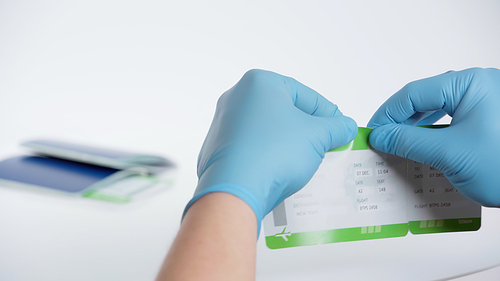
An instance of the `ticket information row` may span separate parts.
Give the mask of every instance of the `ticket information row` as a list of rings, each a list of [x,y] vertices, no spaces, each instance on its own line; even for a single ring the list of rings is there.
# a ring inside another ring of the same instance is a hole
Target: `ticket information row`
[[[267,247],[274,249],[330,243],[406,236],[409,230],[412,234],[418,234],[478,230],[480,226],[481,207],[463,196],[453,187],[439,170],[423,164],[373,150],[368,146],[368,135],[371,129],[361,127],[355,140],[346,146],[328,152],[314,176],[305,187],[288,198],[274,209],[263,221]]]

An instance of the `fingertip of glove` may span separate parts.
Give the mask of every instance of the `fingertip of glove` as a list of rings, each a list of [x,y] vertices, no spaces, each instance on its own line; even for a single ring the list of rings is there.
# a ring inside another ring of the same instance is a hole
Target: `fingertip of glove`
[[[348,130],[350,136],[349,138],[349,142],[353,140],[357,135],[358,131],[358,126],[356,122],[351,118],[350,117],[344,116],[345,118],[346,126]]]
[[[352,118],[345,116],[335,116],[332,120],[335,125],[334,127],[330,129],[330,134],[333,138],[332,143],[333,147],[338,147],[346,144],[353,140],[356,136],[358,132],[357,124]]]
[[[391,129],[389,126],[382,126],[376,128],[372,130],[369,136],[369,141],[371,146],[376,149],[382,151],[386,152],[385,149],[386,145],[385,145],[388,139],[388,134]]]

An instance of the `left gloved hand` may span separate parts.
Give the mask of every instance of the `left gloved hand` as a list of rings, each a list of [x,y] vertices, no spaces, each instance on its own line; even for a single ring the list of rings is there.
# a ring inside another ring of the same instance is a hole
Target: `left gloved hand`
[[[474,68],[456,72],[452,71],[436,76],[409,83],[386,101],[373,116],[368,125],[374,129],[370,135],[370,143],[375,149],[423,163],[439,169],[456,188],[460,192],[470,199],[485,206],[500,207],[500,187],[497,174],[500,161],[500,149],[497,144],[500,140],[500,115],[498,109],[500,102],[500,70],[492,68],[487,69]],[[450,127],[439,129],[422,128],[413,126],[427,113],[433,113],[428,119],[434,116],[441,117],[444,112],[453,117]]]
[[[343,116],[336,106],[315,91],[290,78],[271,72],[259,70],[249,70],[239,82],[220,97],[214,119],[198,158],[198,172],[199,182],[193,198],[188,204],[185,211],[199,198],[211,192],[227,192],[239,197],[254,210],[260,230],[260,221],[282,201],[306,185],[317,169],[327,151],[350,142],[357,135],[357,124],[350,118]]]

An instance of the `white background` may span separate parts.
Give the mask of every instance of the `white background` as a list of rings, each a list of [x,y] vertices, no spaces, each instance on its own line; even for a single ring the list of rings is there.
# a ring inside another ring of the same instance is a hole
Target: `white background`
[[[197,155],[209,127],[218,97],[250,68],[263,68],[293,77],[316,90],[338,105],[343,112],[364,126],[380,104],[407,82],[447,71],[473,67],[500,67],[500,2],[494,1],[226,1],[1,1],[0,6],[0,158],[22,153],[18,142],[32,138],[47,137],[128,150],[163,154],[179,164],[178,177],[174,187],[153,198],[124,206],[118,206],[102,202],[0,187],[0,280],[153,280],[179,225],[181,212],[196,186],[196,163]],[[479,232],[469,233],[410,236],[402,238],[335,244],[271,251],[259,239],[257,280],[430,280],[454,276],[500,264],[499,248],[500,210],[483,209],[483,226]],[[478,277],[482,280],[497,280],[500,270],[493,270]]]

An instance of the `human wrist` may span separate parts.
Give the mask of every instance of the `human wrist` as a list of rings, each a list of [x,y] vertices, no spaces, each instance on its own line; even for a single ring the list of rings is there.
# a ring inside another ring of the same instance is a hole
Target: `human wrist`
[[[201,197],[192,204],[186,213],[177,237],[172,246],[157,280],[255,280],[255,260],[256,220],[252,209],[240,198],[224,192],[213,192]]]
[[[260,232],[261,224],[264,214],[261,206],[255,195],[250,191],[242,186],[230,183],[220,183],[204,188],[199,191],[200,187],[196,191],[193,198],[189,201],[183,213],[183,218],[185,217],[188,211],[192,206],[195,203],[200,200],[207,195],[214,193],[225,193],[230,194],[238,198],[243,202],[247,204],[252,210],[256,218],[257,226],[257,237]]]

